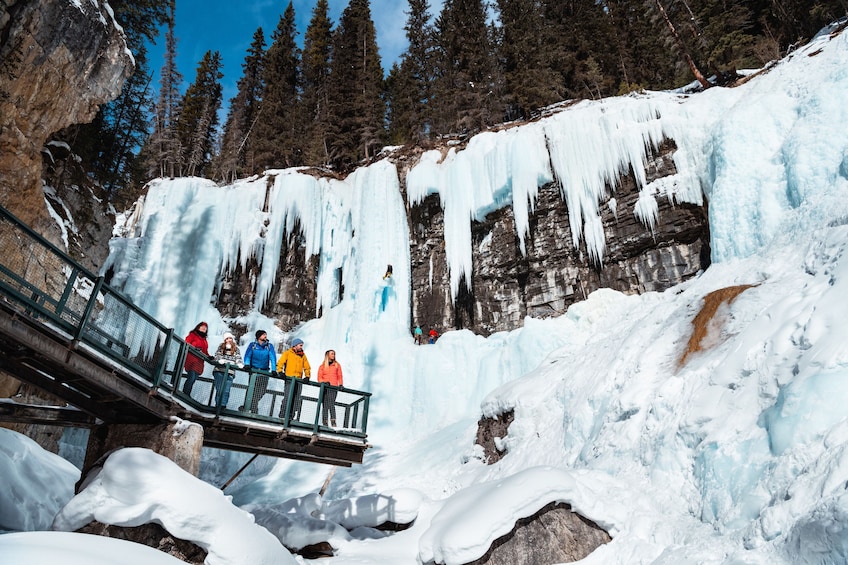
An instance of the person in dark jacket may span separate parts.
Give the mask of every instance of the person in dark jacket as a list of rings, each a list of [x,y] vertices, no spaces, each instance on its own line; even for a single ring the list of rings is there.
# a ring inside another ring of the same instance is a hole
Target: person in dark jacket
[[[203,373],[204,369],[204,360],[189,350],[186,356],[186,360],[184,366],[187,376],[182,388],[182,391],[186,394],[191,395],[193,386],[199,375]],[[208,326],[205,322],[200,322],[185,338],[186,343],[200,351],[207,356],[209,355],[207,338]]]
[[[276,353],[274,348],[268,339],[267,333],[263,330],[257,330],[255,334],[256,340],[248,346],[245,354],[244,361],[245,366],[250,369],[256,369],[264,371],[272,371],[276,364]],[[269,377],[265,374],[256,374],[253,395],[244,405],[249,407],[249,411],[255,413],[257,412],[258,405],[267,390]]]

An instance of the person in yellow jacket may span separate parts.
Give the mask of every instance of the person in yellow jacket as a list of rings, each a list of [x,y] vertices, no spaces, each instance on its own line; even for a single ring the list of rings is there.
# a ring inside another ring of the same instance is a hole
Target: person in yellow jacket
[[[294,392],[295,397],[292,406],[292,414],[291,419],[298,420],[300,416],[302,402],[300,392],[300,386],[291,387],[295,379],[304,379],[309,380],[311,376],[311,367],[303,349],[304,343],[302,339],[296,338],[292,341],[292,346],[281,355],[277,362],[276,371],[286,377],[284,381],[284,397],[283,402],[280,408],[280,417],[284,419],[286,406],[290,392]]]

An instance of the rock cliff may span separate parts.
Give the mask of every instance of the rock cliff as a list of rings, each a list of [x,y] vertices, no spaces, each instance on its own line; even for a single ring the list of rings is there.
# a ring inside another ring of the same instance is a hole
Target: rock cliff
[[[633,176],[620,177],[615,188],[607,186],[607,198],[600,206],[608,251],[601,266],[592,262],[583,242],[579,248],[573,245],[566,205],[555,182],[540,188],[535,210],[530,216],[530,232],[526,242],[526,255],[521,254],[511,207],[503,208],[472,224],[472,246],[473,268],[471,289],[462,284],[455,304],[450,303],[449,275],[443,243],[443,218],[438,196],[429,196],[421,204],[410,209],[413,283],[412,319],[423,327],[435,327],[440,330],[466,328],[482,335],[519,328],[526,316],[543,317],[562,314],[571,305],[599,288],[611,288],[628,294],[664,290],[695,275],[709,265],[709,231],[706,209],[688,204],[673,205],[666,200],[659,202],[658,222],[652,229],[642,224],[633,213],[639,192]],[[676,147],[668,141],[651,158],[646,169],[648,182],[676,173],[671,157]]]
[[[42,194],[42,149],[50,134],[73,124],[88,122],[94,117],[99,105],[116,97],[134,64],[122,33],[110,14],[101,10],[97,2],[81,2],[76,5],[66,0],[3,0],[0,4],[0,203],[38,231],[56,231],[55,222],[49,217]]]
[[[72,188],[68,194],[56,195],[42,185],[42,158],[55,166],[62,150],[57,147],[45,148],[45,142],[51,134],[69,125],[90,121],[101,104],[117,96],[134,63],[122,33],[109,13],[101,10],[96,2],[73,3],[67,0],[1,0],[0,5],[0,203],[63,250],[70,243],[72,255],[83,260],[85,266],[97,269],[108,251],[109,230],[104,227],[104,205],[85,190]],[[0,397],[15,397],[19,402],[38,403],[45,395],[5,375],[0,375]],[[58,451],[59,428],[15,424],[8,427],[27,434],[47,449]],[[53,217],[48,211],[46,198],[52,201]]]

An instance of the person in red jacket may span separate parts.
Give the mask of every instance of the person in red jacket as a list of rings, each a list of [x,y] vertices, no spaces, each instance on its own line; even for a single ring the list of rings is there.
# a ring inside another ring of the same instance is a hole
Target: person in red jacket
[[[328,426],[328,414],[330,419],[330,426],[336,427],[336,416],[335,403],[338,390],[332,387],[339,387],[343,386],[343,377],[341,365],[336,360],[336,354],[334,350],[329,350],[325,352],[324,360],[318,369],[318,382],[330,384],[331,387],[325,387],[322,399],[322,419],[323,425]]]
[[[187,375],[186,380],[183,385],[182,390],[185,394],[191,395],[193,386],[199,375],[203,373],[204,369],[204,361],[198,356],[190,351],[187,353],[184,367]],[[208,343],[207,339],[208,325],[204,322],[200,322],[185,338],[186,343],[208,356]]]

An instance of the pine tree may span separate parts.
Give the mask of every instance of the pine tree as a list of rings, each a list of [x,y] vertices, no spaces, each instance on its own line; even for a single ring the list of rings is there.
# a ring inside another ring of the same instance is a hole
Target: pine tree
[[[413,110],[416,100],[415,90],[409,73],[401,70],[401,66],[396,61],[392,66],[384,82],[384,86],[388,102],[387,106],[388,128],[388,140],[391,145],[400,145],[408,143],[415,139],[416,128],[412,126],[413,118]]]
[[[433,121],[435,130],[442,133],[470,133],[479,130],[500,120],[502,116],[497,110],[499,103],[494,98],[494,66],[493,51],[489,44],[489,34],[486,22],[486,11],[482,0],[446,0],[436,22],[436,73],[433,108]]]
[[[106,191],[106,197],[113,201],[116,194],[132,183],[131,166],[135,159],[134,154],[148,135],[148,120],[145,114],[151,103],[151,73],[149,69],[147,43],[153,41],[159,33],[159,27],[170,20],[173,0],[140,0],[131,2],[124,0],[114,0],[110,2],[116,19],[123,28],[129,49],[133,52],[135,68],[124,84],[120,95],[114,100],[101,106],[91,123],[74,125],[56,134],[54,138],[68,142],[74,153],[81,157],[83,164],[93,177],[99,180]]]
[[[151,102],[150,98],[152,75],[136,72],[130,78],[124,87],[116,105],[104,108],[104,113],[114,112],[112,129],[114,133],[113,144],[102,162],[102,181],[109,192],[110,199],[120,189],[129,185],[132,181],[130,168],[134,158],[134,153],[144,142],[147,136],[147,110]],[[136,55],[136,61],[140,60]]]
[[[188,88],[183,98],[179,116],[176,126],[177,135],[181,149],[180,162],[183,166],[180,175],[197,176],[203,175],[212,155],[218,121],[218,114],[222,100],[222,87],[219,80],[224,76],[220,71],[222,64],[220,53],[207,51],[197,66],[195,81]]]
[[[272,35],[272,42],[265,56],[263,81],[265,86],[262,96],[261,108],[262,118],[256,123],[254,137],[252,144],[256,153],[256,174],[265,168],[280,167],[289,167],[302,164],[303,140],[303,126],[298,109],[300,86],[300,54],[296,42],[295,15],[292,2],[290,2]]]
[[[699,0],[692,8],[698,10],[693,14],[698,25],[698,31],[701,37],[699,57],[706,69],[718,76],[728,72],[734,76],[736,68],[749,68],[757,65],[753,50],[757,40],[754,35],[755,25],[749,1],[744,0],[730,4],[722,0]]]
[[[777,37],[782,51],[786,50],[813,37],[823,26],[840,18],[848,16],[848,1],[844,0],[768,0],[769,5],[768,20],[772,23],[771,30]]]
[[[261,98],[264,87],[264,67],[265,39],[261,26],[254,33],[252,41],[242,66],[243,74],[237,84],[237,95],[230,100],[230,106],[221,141],[221,149],[216,165],[216,178],[231,182],[254,170],[253,129],[259,117]]]
[[[328,15],[328,0],[318,0],[313,10],[312,17],[306,31],[302,58],[303,80],[302,111],[306,124],[306,144],[304,148],[304,162],[313,165],[329,163],[328,137],[330,128],[329,119],[329,102],[328,98],[332,41],[332,23]]]
[[[387,80],[387,88],[389,92],[390,116],[389,134],[391,142],[395,144],[420,141],[426,137],[430,128],[430,104],[432,85],[435,74],[434,69],[434,50],[433,29],[429,22],[429,4],[427,0],[409,0],[409,9],[405,26],[408,47],[402,56],[400,66],[394,64]]]
[[[646,9],[645,0],[605,0],[605,7],[613,31],[609,46],[614,48],[615,63],[617,67],[618,86],[616,94],[623,94],[644,88],[665,89],[675,86],[675,68],[680,58],[665,46],[661,29],[654,24],[651,13]]]
[[[116,19],[123,29],[130,48],[134,54],[143,47],[144,41],[153,41],[159,34],[160,26],[172,20],[175,8],[175,0],[110,0],[109,4],[112,9]]]
[[[615,31],[604,5],[593,0],[573,0],[565,3],[554,0],[543,0],[543,12],[547,23],[544,34],[546,49],[550,54],[553,67],[562,79],[563,94],[568,98],[597,98],[615,93],[619,82],[619,59],[615,50]]]
[[[174,33],[173,17],[166,33],[165,61],[160,72],[160,88],[158,100],[153,110],[154,118],[153,132],[142,149],[146,178],[175,176],[178,170],[181,150],[176,130],[179,115],[181,99],[179,89],[182,82],[182,76],[176,68],[176,37]]]
[[[331,90],[328,94],[330,123],[332,128],[328,140],[330,162],[337,166],[349,165],[363,158],[370,159],[385,140],[385,103],[382,96],[383,84],[383,74],[376,42],[376,32],[371,18],[369,0],[352,0],[344,11],[334,37],[333,50],[333,59],[331,63]]]
[[[702,47],[702,40],[695,26],[695,19],[688,5],[684,1],[683,5],[690,14],[690,20],[687,27],[691,30],[692,37],[691,42],[684,41],[684,39],[677,30],[662,1],[660,0],[654,0],[656,8],[662,19],[667,26],[670,34],[682,57],[695,79],[700,83],[703,88],[708,88],[712,85],[701,72],[700,67],[693,57],[693,54],[699,50],[698,47]]]
[[[549,48],[550,43],[545,41],[552,33],[544,16],[544,6],[540,0],[496,0],[500,16],[502,37],[500,42],[499,53],[502,60],[505,86],[505,97],[508,105],[507,118],[511,119],[528,117],[533,110],[563,99],[563,78],[554,68],[553,53]]]

